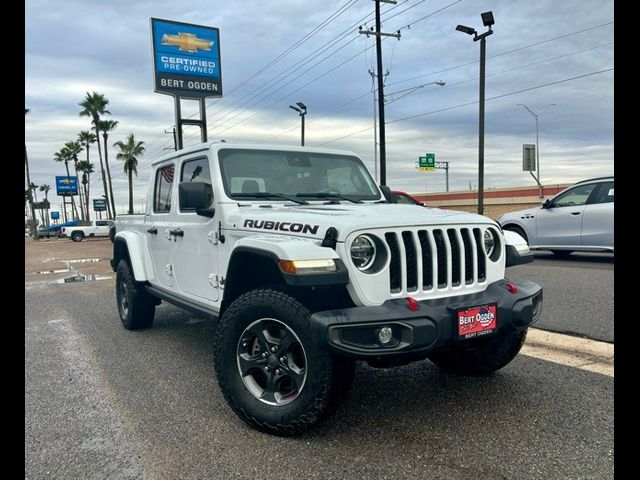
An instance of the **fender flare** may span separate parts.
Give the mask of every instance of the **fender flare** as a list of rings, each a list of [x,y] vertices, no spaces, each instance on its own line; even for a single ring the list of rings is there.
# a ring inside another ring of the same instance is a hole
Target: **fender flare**
[[[139,282],[149,281],[149,276],[144,263],[144,258],[145,250],[143,242],[139,235],[134,232],[126,231],[117,233],[114,239],[114,248],[113,267],[115,271],[120,260],[124,259],[128,260],[133,271],[134,279]]]

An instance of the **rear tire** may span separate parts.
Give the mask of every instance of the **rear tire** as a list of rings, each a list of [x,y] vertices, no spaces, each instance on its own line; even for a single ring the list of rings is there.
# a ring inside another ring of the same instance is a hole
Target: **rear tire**
[[[75,242],[79,242],[83,240],[84,236],[85,235],[81,232],[73,232],[71,235],[71,239]]]
[[[315,343],[311,333],[309,319],[311,312],[301,303],[293,297],[275,289],[261,288],[245,293],[235,300],[224,313],[217,326],[214,354],[216,376],[224,397],[237,415],[250,426],[266,433],[283,436],[298,435],[337,409],[346,397],[353,378],[354,362],[335,358]]]
[[[116,279],[116,297],[119,315],[122,323],[125,328],[129,330],[136,330],[150,327],[154,319],[156,301],[153,296],[149,295],[144,289],[143,284],[135,281],[130,266],[126,260],[120,260],[117,268]]]
[[[498,334],[486,339],[480,339],[467,345],[460,345],[431,353],[428,358],[444,371],[461,375],[476,376],[482,376],[490,374],[504,367],[516,357],[522,347],[526,338],[527,328],[520,331]]]

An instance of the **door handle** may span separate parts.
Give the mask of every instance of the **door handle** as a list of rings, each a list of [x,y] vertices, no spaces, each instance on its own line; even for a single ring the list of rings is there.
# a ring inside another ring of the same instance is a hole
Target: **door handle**
[[[176,229],[170,230],[170,235],[177,237],[179,236],[182,237],[184,236],[184,232],[182,229],[178,228]]]
[[[571,212],[571,215],[580,215],[581,212]]]
[[[156,227],[152,227],[148,229],[147,228],[147,233],[154,234],[154,235],[158,233],[158,231]]]

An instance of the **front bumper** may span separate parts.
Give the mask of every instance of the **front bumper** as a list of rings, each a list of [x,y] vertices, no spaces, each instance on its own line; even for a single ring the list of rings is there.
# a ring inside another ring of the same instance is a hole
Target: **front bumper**
[[[310,318],[313,335],[323,347],[337,354],[354,358],[366,359],[411,356],[426,357],[429,352],[458,342],[456,313],[458,309],[491,304],[497,304],[496,330],[491,335],[525,329],[540,317],[542,309],[542,288],[535,283],[527,280],[509,281],[517,288],[514,294],[507,289],[507,280],[501,280],[488,285],[485,291],[481,292],[417,302],[418,308],[414,311],[409,310],[409,303],[406,298],[389,300],[378,306],[366,306],[316,312]],[[392,327],[393,339],[386,346],[378,342],[378,330],[384,326]]]

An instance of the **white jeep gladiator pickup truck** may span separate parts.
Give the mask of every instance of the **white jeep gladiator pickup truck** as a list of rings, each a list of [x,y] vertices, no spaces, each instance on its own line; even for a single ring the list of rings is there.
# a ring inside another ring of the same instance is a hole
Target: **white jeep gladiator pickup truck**
[[[217,320],[214,353],[216,378],[229,405],[241,419],[259,430],[278,435],[299,434],[337,408],[351,385],[356,359],[377,367],[395,366],[428,358],[443,370],[468,375],[485,375],[504,367],[519,353],[529,326],[541,316],[543,290],[534,282],[506,280],[505,267],[533,260],[525,241],[514,232],[503,232],[497,222],[480,215],[394,203],[388,187],[378,187],[358,156],[350,152],[302,147],[249,145],[211,142],[168,154],[153,163],[145,215],[118,215],[111,265],[116,273],[116,301],[123,327],[133,330],[152,326],[155,307],[163,300]]]
[[[69,227],[62,227],[60,236],[70,238],[75,242],[80,242],[86,237],[105,237],[109,236],[109,229],[115,223],[111,220],[93,220],[90,225],[80,225]]]

